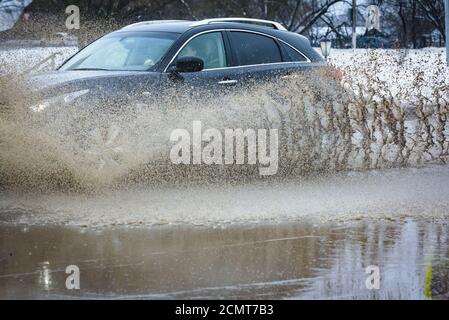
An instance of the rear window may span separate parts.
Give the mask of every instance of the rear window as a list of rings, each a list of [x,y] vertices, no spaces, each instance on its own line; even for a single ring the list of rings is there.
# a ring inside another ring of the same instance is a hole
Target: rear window
[[[232,31],[230,32],[233,50],[234,50],[238,65],[240,66],[261,64],[282,62],[282,58],[280,50],[275,40],[269,37],[253,33]]]
[[[288,61],[295,62],[306,62],[307,60],[307,58],[294,49],[288,45],[284,44],[282,44],[284,50],[287,55]]]

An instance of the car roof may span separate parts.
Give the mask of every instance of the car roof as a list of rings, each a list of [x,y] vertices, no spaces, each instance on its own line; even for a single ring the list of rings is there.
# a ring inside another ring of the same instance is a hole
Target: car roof
[[[192,24],[194,24],[194,21],[172,20],[163,20],[159,21],[146,21],[140,22],[126,26],[118,31],[145,31],[164,32],[168,32],[183,33],[192,28]]]
[[[165,32],[184,33],[192,29],[199,28],[203,29],[230,28],[238,28],[251,30],[268,32],[273,31],[279,31],[278,29],[266,26],[263,26],[251,23],[233,22],[219,21],[211,23],[202,23],[202,21],[171,20],[158,20],[156,21],[145,21],[136,23],[126,26],[118,31],[135,31],[139,32],[142,31]]]

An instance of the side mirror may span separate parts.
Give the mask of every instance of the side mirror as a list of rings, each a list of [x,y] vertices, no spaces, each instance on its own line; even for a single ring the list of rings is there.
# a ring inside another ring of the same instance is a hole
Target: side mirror
[[[185,56],[187,57],[182,57],[177,59],[176,64],[176,69],[175,67],[176,72],[182,73],[189,72],[198,72],[203,70],[204,68],[204,61],[201,59],[196,57],[190,56]]]

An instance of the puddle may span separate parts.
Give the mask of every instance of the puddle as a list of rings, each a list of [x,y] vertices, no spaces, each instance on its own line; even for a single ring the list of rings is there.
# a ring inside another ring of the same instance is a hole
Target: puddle
[[[24,298],[29,299],[75,299],[79,298],[150,299],[205,299],[209,298],[248,299],[425,299],[431,296],[435,299],[449,299],[449,229],[448,220],[433,219],[429,220],[404,219],[395,221],[370,219],[341,224],[333,223],[315,225],[310,223],[268,224],[222,228],[190,227],[162,227],[146,229],[117,228],[100,231],[54,226],[37,226],[31,227],[6,225],[0,226],[0,299]],[[65,270],[68,265],[77,265],[80,270],[80,290],[68,290],[65,285],[66,277]],[[380,272],[380,290],[369,290],[366,286],[366,266],[378,265]]]

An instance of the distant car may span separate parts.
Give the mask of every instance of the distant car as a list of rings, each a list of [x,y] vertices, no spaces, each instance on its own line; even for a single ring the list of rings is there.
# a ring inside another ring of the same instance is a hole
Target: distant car
[[[321,55],[312,48],[308,39],[301,35],[287,31],[279,22],[242,18],[218,18],[199,21],[152,21],[136,23],[106,35],[89,45],[70,58],[56,71],[34,76],[31,81],[39,89],[41,100],[31,107],[35,112],[40,112],[53,105],[59,108],[65,104],[80,103],[94,105],[95,100],[114,100],[126,105],[127,99],[143,94],[147,96],[156,95],[178,84],[195,91],[208,90],[216,92],[223,88],[233,91],[255,81],[269,81],[274,78],[295,72],[324,66],[325,62]]]

